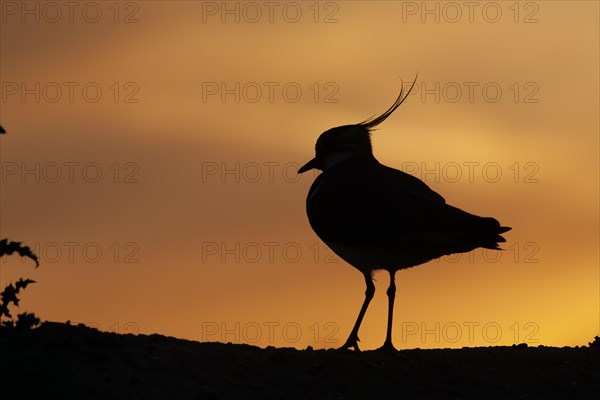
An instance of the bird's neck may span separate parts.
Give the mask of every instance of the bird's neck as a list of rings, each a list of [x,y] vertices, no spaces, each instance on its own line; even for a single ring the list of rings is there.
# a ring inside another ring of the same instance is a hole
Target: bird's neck
[[[324,162],[323,171],[326,171],[330,169],[343,163],[349,162],[362,163],[367,163],[378,162],[375,158],[372,153],[340,152],[329,155]]]

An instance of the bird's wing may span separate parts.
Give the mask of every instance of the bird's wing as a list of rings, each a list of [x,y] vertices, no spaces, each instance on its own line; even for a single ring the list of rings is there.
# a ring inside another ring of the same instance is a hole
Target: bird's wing
[[[484,244],[495,245],[495,241],[504,241],[498,236],[500,225],[495,219],[478,217],[446,204],[443,198],[418,179],[412,176],[377,163],[361,164],[345,163],[345,165],[330,170],[322,174],[313,186],[318,188],[308,200],[307,209],[311,225],[315,231],[324,241],[350,245],[383,245],[394,242],[408,235],[433,235],[446,237],[480,246]]]
[[[385,174],[389,177],[389,181],[396,185],[400,186],[405,190],[409,191],[415,195],[426,197],[438,202],[445,203],[445,199],[441,195],[434,191],[421,180],[411,175],[399,170],[380,164],[378,168],[381,174]]]

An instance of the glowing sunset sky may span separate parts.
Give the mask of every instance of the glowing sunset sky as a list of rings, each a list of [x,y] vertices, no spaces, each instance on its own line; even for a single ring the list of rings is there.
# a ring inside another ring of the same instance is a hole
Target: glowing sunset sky
[[[24,291],[19,312],[33,311],[44,320],[83,322],[107,331],[157,333],[196,340],[320,348],[341,346],[353,325],[364,295],[362,274],[327,251],[309,226],[304,201],[315,174],[296,175],[297,167],[313,157],[317,135],[334,126],[359,122],[390,107],[403,83],[407,84],[419,73],[414,93],[373,135],[374,154],[382,163],[414,174],[446,198],[447,203],[511,226],[504,252],[480,251],[432,262],[397,274],[394,341],[397,348],[505,345],[522,342],[557,346],[586,344],[599,334],[599,121],[599,7],[597,1],[478,2],[472,7],[460,2],[399,2],[226,2],[162,1],[76,3],[73,7],[2,1],[0,11],[0,123],[9,133],[1,138],[0,238],[25,242],[40,255],[40,267],[14,256],[1,260],[0,287],[22,276],[38,281]],[[376,274],[377,292],[359,333],[364,349],[379,347],[385,337],[387,273]]]

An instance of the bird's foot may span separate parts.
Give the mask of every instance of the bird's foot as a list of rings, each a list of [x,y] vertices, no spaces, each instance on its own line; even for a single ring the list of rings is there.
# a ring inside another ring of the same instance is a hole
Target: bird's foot
[[[337,349],[340,350],[348,350],[352,348],[357,352],[361,351],[358,345],[359,340],[358,336],[354,335],[350,335],[350,336],[347,340],[344,345]]]
[[[387,352],[394,352],[398,351],[394,346],[391,341],[386,341],[380,348],[376,349],[376,351]]]

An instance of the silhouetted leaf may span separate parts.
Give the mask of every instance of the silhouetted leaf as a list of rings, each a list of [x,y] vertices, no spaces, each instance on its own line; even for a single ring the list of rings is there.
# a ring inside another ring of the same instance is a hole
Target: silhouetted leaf
[[[5,289],[1,294],[0,292],[0,298],[2,302],[0,305],[0,309],[3,311],[1,315],[5,315],[10,318],[12,317],[8,309],[8,306],[11,302],[18,306],[19,299],[16,297],[17,291],[11,282]]]
[[[17,320],[14,326],[17,328],[31,329],[40,324],[40,319],[36,317],[34,313],[22,313],[17,315]]]
[[[30,279],[27,279],[23,280],[22,278],[18,280],[15,285],[16,291],[18,293],[20,289],[24,289],[31,283],[35,283],[35,281]]]
[[[17,296],[21,289],[25,289],[28,285],[36,282],[30,279],[24,279],[20,278],[14,286],[12,283],[8,284],[2,293],[0,293],[0,317],[4,315],[9,318],[13,318],[8,308],[9,304],[12,303],[16,306],[20,305],[19,304],[19,300]]]
[[[7,316],[8,318],[12,318],[12,317],[8,309],[8,303],[4,303],[0,304],[0,317],[3,316]]]
[[[35,254],[31,252],[30,248],[26,246],[21,246],[21,242],[10,242],[6,239],[0,240],[0,256],[6,255],[12,255],[15,251],[22,257],[27,257],[33,260],[36,264],[36,269],[39,265],[38,257]]]

